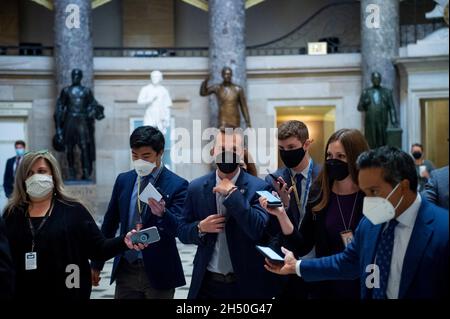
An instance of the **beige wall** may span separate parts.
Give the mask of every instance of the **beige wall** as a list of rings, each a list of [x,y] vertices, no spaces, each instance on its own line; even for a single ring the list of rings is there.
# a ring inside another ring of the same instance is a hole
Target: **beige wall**
[[[129,47],[170,47],[174,46],[174,0],[123,0],[123,45]]]
[[[17,0],[2,0],[0,7],[0,45],[18,45],[19,39],[19,22],[18,18],[19,14],[19,9]]]

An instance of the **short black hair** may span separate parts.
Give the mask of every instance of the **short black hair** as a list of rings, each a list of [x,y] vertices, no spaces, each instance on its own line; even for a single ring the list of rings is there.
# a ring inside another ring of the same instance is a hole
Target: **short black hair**
[[[133,132],[130,137],[130,149],[139,148],[145,146],[151,147],[155,152],[159,153],[164,150],[165,145],[165,141],[164,136],[160,130],[154,127],[150,126],[143,126],[136,128]]]
[[[14,145],[15,145],[16,148],[17,146],[18,145],[22,145],[25,149],[26,145],[25,141],[21,140],[16,140]]]
[[[411,145],[411,149],[414,147],[419,147],[423,152],[423,145],[419,143],[415,143]]]
[[[384,180],[394,187],[400,182],[405,179],[409,180],[410,188],[413,192],[417,192],[418,178],[414,162],[411,156],[405,152],[397,148],[388,146],[385,146],[367,151],[360,155],[357,160],[357,165],[359,170],[367,168],[383,168],[383,176]]]

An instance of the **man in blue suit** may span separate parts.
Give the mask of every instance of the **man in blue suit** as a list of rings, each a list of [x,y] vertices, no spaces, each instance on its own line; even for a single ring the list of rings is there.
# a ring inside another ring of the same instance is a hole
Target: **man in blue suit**
[[[127,252],[115,258],[111,276],[111,283],[116,280],[115,299],[172,299],[176,288],[185,285],[185,280],[181,262],[175,240],[178,222],[186,196],[188,182],[170,171],[161,164],[162,157],[164,150],[164,135],[157,129],[150,126],[143,126],[136,129],[130,137],[130,144],[133,162],[135,169],[119,175],[115,183],[111,199],[101,229],[106,238],[114,237],[120,223],[120,233],[125,234],[132,228],[141,229],[157,226],[160,236],[160,241],[149,245],[143,252]],[[138,196],[145,188],[151,182],[163,197],[159,202],[152,198],[147,204],[139,200]],[[103,267],[103,263],[92,262],[92,272],[93,286],[98,285],[100,271]]]
[[[438,169],[433,170],[430,174],[430,178],[425,186],[425,189],[422,193],[423,196],[433,203],[448,210],[449,208],[449,165]]]
[[[194,261],[193,273],[188,298],[209,299],[250,298],[270,298],[273,294],[269,286],[271,280],[265,280],[262,255],[258,253],[255,246],[262,237],[269,216],[259,205],[257,191],[270,190],[270,186],[262,180],[252,176],[239,168],[239,163],[244,153],[243,142],[243,136],[236,130],[228,129],[218,132],[212,154],[215,159],[218,169],[211,173],[192,181],[188,189],[188,193],[178,233],[179,239],[186,244],[194,244],[198,246]]]
[[[292,224],[299,229],[305,213],[305,207],[311,192],[311,186],[318,175],[321,167],[314,162],[309,153],[309,148],[313,142],[309,137],[309,132],[307,126],[301,121],[292,120],[282,123],[278,128],[278,145],[280,157],[285,166],[272,174],[266,176],[266,182],[273,186],[283,201],[288,216]],[[283,299],[308,299],[308,288],[302,279],[296,276],[289,276],[285,282],[278,298]],[[271,237],[270,244],[271,248],[280,253],[283,241],[283,237],[279,225],[278,219],[271,215],[270,218],[268,232]]]
[[[360,154],[357,162],[359,169],[359,185],[366,195],[363,207],[364,216],[355,233],[354,239],[344,252],[329,257],[297,261],[290,251],[285,250],[285,263],[282,267],[268,263],[265,269],[280,274],[296,273],[307,281],[316,281],[361,278],[361,299],[414,299],[447,298],[449,291],[448,283],[449,275],[449,220],[448,211],[436,206],[420,196],[417,192],[418,180],[413,159],[406,153],[393,147],[383,147]]]
[[[15,174],[16,170],[20,163],[24,155],[26,146],[25,142],[21,140],[17,140],[15,143],[15,148],[16,156],[8,159],[5,168],[3,180],[3,184],[5,195],[8,199],[10,197],[13,191],[14,185]]]

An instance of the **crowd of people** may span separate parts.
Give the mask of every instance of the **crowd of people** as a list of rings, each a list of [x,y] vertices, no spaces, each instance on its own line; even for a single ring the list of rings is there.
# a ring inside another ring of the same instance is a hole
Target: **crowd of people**
[[[0,220],[0,298],[89,299],[92,286],[98,286],[105,261],[115,256],[110,282],[116,282],[115,299],[173,299],[176,288],[186,284],[176,240],[197,246],[188,299],[266,298],[271,299],[376,299],[443,298],[448,296],[449,249],[448,192],[448,166],[435,170],[432,163],[424,159],[423,147],[419,144],[412,145],[411,154],[389,146],[371,149],[360,131],[353,129],[340,129],[329,137],[321,159],[313,159],[309,150],[313,143],[306,125],[299,121],[287,121],[278,128],[278,149],[284,167],[261,179],[245,145],[244,137],[239,130],[221,130],[216,134],[211,154],[217,164],[213,171],[190,182],[172,172],[162,164],[165,142],[163,134],[156,128],[149,126],[138,127],[130,136],[130,148],[134,169],[118,175],[102,225],[98,228],[85,204],[65,191],[58,162],[49,151],[25,152],[25,141],[16,141],[16,156],[7,161],[4,182],[5,192],[9,200]],[[155,226],[161,239],[149,245],[135,244],[131,239],[135,232]],[[150,182],[162,196],[161,200],[150,199],[144,204],[139,195]],[[285,260],[279,263],[261,253],[256,246],[266,246]],[[279,199],[280,205],[272,205],[267,197],[259,195],[259,191],[268,191]],[[80,274],[68,280],[73,264]]]

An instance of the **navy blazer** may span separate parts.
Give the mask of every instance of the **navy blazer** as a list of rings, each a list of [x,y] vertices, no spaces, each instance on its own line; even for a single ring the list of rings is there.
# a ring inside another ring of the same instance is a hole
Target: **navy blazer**
[[[400,282],[399,299],[446,298],[449,292],[448,284],[449,274],[449,212],[433,204],[423,198],[406,252]],[[371,293],[365,284],[367,276],[373,274],[371,271],[366,272],[366,267],[374,263],[377,241],[382,229],[382,225],[373,225],[367,218],[363,217],[355,233],[355,239],[342,253],[331,256],[316,259],[302,260],[300,267],[301,274],[305,281],[316,281],[360,278],[361,290],[361,299],[370,299]]]
[[[447,166],[434,170],[430,173],[430,177],[426,185],[422,194],[425,197],[431,202],[437,205],[446,209],[449,209],[449,166]]]
[[[11,195],[13,191],[14,181],[14,164],[16,160],[16,156],[12,157],[7,160],[4,174],[3,183],[4,191],[7,198],[9,198]]]
[[[262,180],[250,175],[242,170],[236,182],[237,189],[223,203],[227,210],[228,218],[225,229],[230,256],[234,272],[237,278],[237,284],[239,288],[236,292],[235,298],[271,298],[274,294],[271,287],[271,280],[264,280],[268,277],[264,268],[264,257],[257,251],[255,246],[263,236],[265,227],[269,219],[268,215],[259,204],[257,191],[264,190],[271,190],[270,186]],[[212,257],[217,237],[217,234],[209,233],[200,238],[197,226],[199,222],[208,216],[217,213],[216,196],[212,191],[216,184],[216,171],[191,182],[188,189],[188,194],[178,232],[178,237],[183,243],[199,245],[193,263],[193,273],[188,298],[192,299],[197,297],[200,290],[207,267]]]
[[[155,226],[158,228],[161,240],[150,245],[142,251],[145,268],[151,285],[155,288],[160,290],[176,288],[186,284],[180,257],[178,251],[175,238],[178,225],[178,219],[181,214],[183,205],[185,201],[188,182],[163,166],[161,174],[157,181],[155,186],[164,197],[166,204],[166,212],[162,218],[152,214],[147,204],[144,204],[147,210],[147,218],[143,222],[143,228]],[[126,234],[128,230],[129,213],[130,201],[137,176],[136,171],[132,170],[118,175],[113,190],[112,195],[101,229],[106,238],[110,238],[115,237],[120,222],[120,235]],[[111,277],[111,284],[115,279],[117,268],[122,255],[117,255],[114,261]],[[104,264],[96,261],[91,264],[94,269],[102,269]]]

